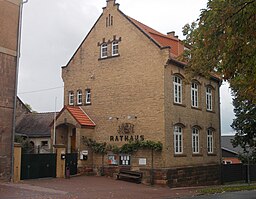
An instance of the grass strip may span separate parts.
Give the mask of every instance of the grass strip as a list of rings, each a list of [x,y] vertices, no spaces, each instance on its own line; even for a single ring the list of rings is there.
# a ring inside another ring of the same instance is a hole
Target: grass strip
[[[230,192],[241,191],[250,190],[254,190],[256,189],[256,185],[241,185],[235,186],[231,185],[233,186],[225,186],[209,188],[205,188],[198,191],[202,194],[212,194],[217,193]]]

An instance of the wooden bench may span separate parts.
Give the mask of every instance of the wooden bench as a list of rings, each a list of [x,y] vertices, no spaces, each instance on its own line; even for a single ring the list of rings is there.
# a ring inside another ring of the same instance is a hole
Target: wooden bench
[[[117,180],[123,179],[124,180],[130,180],[134,181],[138,183],[141,183],[142,177],[142,172],[137,171],[125,170],[120,170],[118,174],[117,175]]]

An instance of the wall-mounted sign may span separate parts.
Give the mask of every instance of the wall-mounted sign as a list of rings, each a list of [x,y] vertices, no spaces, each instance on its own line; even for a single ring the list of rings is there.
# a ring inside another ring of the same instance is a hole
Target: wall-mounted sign
[[[88,150],[82,150],[80,153],[80,160],[87,160],[88,158]]]
[[[111,165],[118,165],[118,160],[117,155],[109,155],[108,158],[108,164]]]
[[[139,158],[139,165],[146,165],[146,158]]]

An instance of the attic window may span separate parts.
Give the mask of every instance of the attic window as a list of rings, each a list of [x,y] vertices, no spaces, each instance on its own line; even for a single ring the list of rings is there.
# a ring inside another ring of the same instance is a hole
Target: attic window
[[[113,41],[112,44],[112,56],[115,56],[119,54],[118,47],[118,41]]]
[[[107,56],[107,43],[103,43],[101,46],[101,58],[106,58]]]
[[[110,13],[108,17],[106,17],[106,27],[111,26],[113,26],[113,16],[111,16]]]

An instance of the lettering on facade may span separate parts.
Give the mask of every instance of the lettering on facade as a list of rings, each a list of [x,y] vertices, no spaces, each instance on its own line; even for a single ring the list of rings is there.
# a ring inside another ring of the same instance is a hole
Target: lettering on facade
[[[110,141],[115,142],[124,141],[128,141],[126,142],[131,141],[144,141],[144,135],[120,135],[116,136],[110,136]]]

